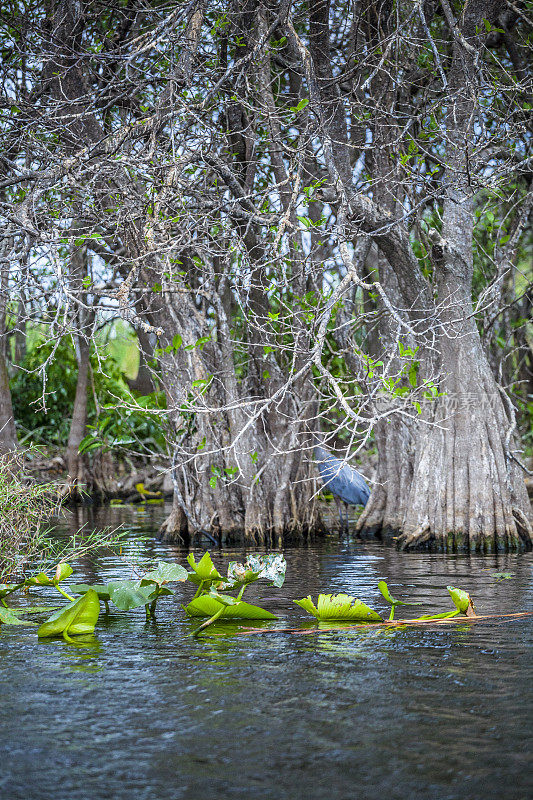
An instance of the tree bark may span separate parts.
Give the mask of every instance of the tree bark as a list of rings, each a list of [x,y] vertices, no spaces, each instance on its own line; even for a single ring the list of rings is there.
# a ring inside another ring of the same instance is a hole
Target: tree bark
[[[140,326],[137,330],[139,357],[139,367],[138,372],[135,378],[126,380],[130,390],[139,392],[143,396],[150,394],[154,391],[154,385],[151,371],[147,362],[154,359],[154,348],[151,342],[150,337]]]
[[[523,476],[512,455],[515,420],[511,402],[496,383],[483,350],[473,313],[472,300],[474,204],[469,170],[470,142],[474,130],[476,73],[475,56],[482,19],[493,19],[495,3],[472,0],[465,7],[461,24],[461,39],[455,38],[449,81],[450,95],[447,118],[447,172],[450,177],[444,207],[441,249],[443,257],[435,262],[441,322],[438,350],[440,357],[441,393],[419,427],[415,446],[416,459],[411,487],[405,508],[400,545],[405,548],[426,545],[446,550],[494,550],[530,548],[533,540],[533,522]]]
[[[7,366],[7,345],[8,341],[6,327],[7,294],[8,290],[8,270],[3,266],[0,277],[0,453],[5,453],[17,449],[18,445]]]
[[[17,449],[18,444],[13,411],[6,361],[2,347],[0,347],[0,453],[5,453]]]
[[[512,458],[514,414],[510,401],[496,383],[481,347],[480,338],[473,319],[466,314],[460,322],[454,321],[452,335],[449,327],[441,342],[443,380],[440,389],[443,393],[419,430],[416,442],[416,460],[411,488],[406,500],[402,502],[404,517],[400,542],[402,547],[428,546],[446,550],[472,550],[488,552],[531,547],[533,536],[531,509],[521,469]],[[468,299],[463,295],[461,308],[472,310]],[[458,286],[456,277],[451,275],[447,283]],[[452,306],[457,315],[457,303]]]
[[[73,244],[69,262],[69,282],[73,294],[80,299],[73,311],[75,327],[74,337],[78,367],[76,390],[66,451],[68,486],[71,496],[78,496],[87,479],[87,472],[84,458],[79,452],[79,446],[86,433],[88,400],[88,391],[92,330],[92,324],[94,320],[94,309],[88,309],[87,295],[83,288],[83,282],[88,273],[87,247]],[[77,235],[77,228],[73,225],[73,236]]]
[[[79,454],[79,446],[86,433],[87,418],[88,388],[90,353],[90,342],[79,336],[77,357],[78,365],[78,372],[75,396],[66,453],[68,480],[71,494],[75,495],[79,493],[86,480],[86,474],[83,456]]]

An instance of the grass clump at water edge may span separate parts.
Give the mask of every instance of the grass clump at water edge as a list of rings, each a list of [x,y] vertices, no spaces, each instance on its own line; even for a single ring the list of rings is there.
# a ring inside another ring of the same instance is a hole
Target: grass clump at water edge
[[[31,480],[23,472],[23,453],[0,454],[0,583],[22,579],[27,569],[47,569],[51,564],[76,558],[92,550],[102,547],[113,547],[119,545],[124,535],[123,531],[107,529],[100,531],[79,531],[66,541],[57,540],[50,536],[52,530],[51,519],[61,511],[61,487],[48,484],[44,485]]]

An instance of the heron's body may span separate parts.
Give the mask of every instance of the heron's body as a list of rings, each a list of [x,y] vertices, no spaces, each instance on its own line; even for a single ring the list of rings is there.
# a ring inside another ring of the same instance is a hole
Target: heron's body
[[[346,505],[360,505],[365,506],[370,495],[370,489],[362,475],[356,470],[331,454],[319,445],[314,447],[314,454],[323,483],[331,492],[338,506],[342,527],[344,523],[341,508],[341,502]],[[348,521],[347,507],[346,509],[346,525]]]

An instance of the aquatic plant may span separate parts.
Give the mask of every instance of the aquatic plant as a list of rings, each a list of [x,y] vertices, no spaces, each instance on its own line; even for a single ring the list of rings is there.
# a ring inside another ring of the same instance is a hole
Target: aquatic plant
[[[71,636],[92,634],[99,616],[100,606],[97,593],[90,588],[85,594],[64,608],[58,610],[46,621],[40,626],[37,633],[39,638],[46,638],[58,636],[62,636],[67,642],[71,642]]]
[[[242,596],[247,586],[259,580],[265,580],[270,586],[281,587],[285,582],[286,564],[283,554],[250,555],[245,562],[229,561],[226,577],[222,575],[214,565],[210,553],[206,551],[197,563],[192,553],[187,558],[190,571],[178,564],[159,560],[156,567],[136,579],[112,581],[106,584],[73,584],[69,588],[78,598],[72,597],[59,585],[73,573],[72,566],[64,562],[57,564],[53,576],[40,572],[19,583],[0,584],[0,625],[35,625],[31,621],[20,619],[26,614],[54,611],[51,617],[40,625],[37,633],[41,639],[59,635],[69,642],[75,637],[93,633],[100,611],[100,602],[104,603],[108,613],[110,601],[120,610],[125,611],[144,606],[147,618],[154,617],[159,597],[175,594],[168,584],[189,581],[197,587],[194,597],[182,607],[191,618],[207,618],[190,634],[195,636],[218,620],[276,620],[276,616],[266,609],[244,602]],[[462,614],[468,617],[476,617],[475,608],[469,594],[460,588],[448,586],[447,590],[455,607],[452,611],[393,622],[396,606],[421,605],[416,602],[400,600],[392,596],[385,581],[379,581],[378,588],[391,609],[388,621],[364,602],[348,594],[319,594],[316,605],[310,596],[293,602],[320,621],[337,621],[386,624],[419,623],[450,619]],[[62,608],[40,606],[22,609],[8,607],[4,599],[21,588],[44,587],[56,588],[70,603]]]
[[[383,618],[361,601],[346,594],[328,595],[320,593],[316,607],[312,601],[310,596],[294,602],[319,620],[383,622]],[[456,607],[454,611],[446,612],[433,615],[425,615],[405,621],[412,622],[453,618],[461,613],[471,617],[476,617],[475,608],[469,594],[465,591],[448,585],[447,589]],[[380,580],[378,588],[385,600],[392,605],[389,621],[393,621],[396,605],[418,605],[422,603],[414,602],[400,601],[390,595],[386,582]]]
[[[359,621],[378,622],[384,621],[382,617],[363,602],[347,594],[340,593],[335,595],[331,594],[319,594],[316,607],[312,601],[311,596],[298,600],[292,601],[319,620]]]
[[[472,600],[467,592],[456,587],[448,586],[447,589],[453,602],[456,607],[454,611],[441,613],[434,615],[424,615],[417,618],[418,620],[447,619],[452,618],[462,613],[470,617],[476,617],[475,608]]]
[[[47,527],[60,509],[62,499],[60,487],[26,480],[25,469],[25,456],[31,456],[34,451],[30,448],[23,452],[11,452],[0,455],[0,584],[4,587],[10,585],[18,587],[22,582],[28,569],[33,568],[47,572],[54,564],[67,562],[96,549],[118,547],[128,532],[109,529],[88,531],[83,528],[66,538],[55,538],[50,535],[52,529]]]
[[[19,579],[23,574],[25,564],[38,558],[47,545],[47,532],[45,525],[60,505],[57,489],[34,482],[29,482],[25,479],[22,453],[11,452],[0,454],[0,581]]]
[[[22,583],[0,584],[0,601],[1,605],[7,608],[7,605],[4,598],[10,594],[16,591],[24,586],[24,582],[20,582]]]
[[[33,625],[36,624],[29,621],[21,620],[15,610],[8,608],[9,607],[0,606],[0,623],[8,625]]]
[[[160,561],[156,568],[139,579],[113,581],[105,585],[99,584],[91,586],[84,584],[75,585],[70,587],[73,592],[77,594],[92,589],[105,604],[106,612],[109,613],[109,600],[120,610],[127,611],[141,606],[145,606],[147,618],[155,616],[157,601],[162,596],[175,594],[166,584],[173,582],[182,582],[187,579],[188,573],[182,566],[168,562]]]
[[[257,580],[264,579],[271,585],[281,587],[285,581],[286,563],[282,554],[260,555],[250,555],[244,563],[233,561],[228,564],[226,579],[219,573],[214,566],[210,555],[207,551],[197,564],[192,553],[187,560],[193,571],[188,574],[188,579],[198,586],[197,592],[189,604],[182,607],[190,617],[207,617],[209,618],[192,633],[195,636],[219,619],[273,620],[278,618],[264,609],[244,602],[241,599],[247,586]],[[223,594],[218,590],[229,591],[239,589],[237,597]]]
[[[187,579],[195,584],[199,587],[197,594],[204,590],[208,590],[213,583],[219,583],[223,582],[224,578],[216,569],[212,561],[210,554],[207,550],[197,564],[195,560],[194,554],[190,553],[187,559],[188,564],[192,567],[192,572],[187,573]]]
[[[60,585],[61,581],[65,580],[72,575],[73,571],[72,567],[66,563],[59,563],[56,568],[56,572],[52,578],[50,578],[43,572],[25,579],[24,584],[26,586],[52,586],[58,590],[63,596],[73,602],[74,598],[67,594]]]
[[[109,614],[109,609],[110,593],[107,585],[101,584],[95,584],[91,585],[85,584],[75,584],[68,587],[73,594],[78,595],[85,594],[90,588],[97,593],[99,601],[104,602],[106,614]]]
[[[394,618],[395,610],[396,606],[401,605],[421,605],[421,602],[410,602],[402,601],[392,597],[390,594],[387,583],[384,581],[380,581],[378,584],[378,588],[380,592],[386,601],[391,604],[391,609],[389,617],[389,621],[392,621]]]

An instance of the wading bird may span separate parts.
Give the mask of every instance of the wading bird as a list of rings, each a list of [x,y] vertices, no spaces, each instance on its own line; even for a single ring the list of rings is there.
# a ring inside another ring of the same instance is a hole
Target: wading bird
[[[338,508],[342,531],[346,524],[346,533],[349,529],[348,505],[360,505],[365,506],[370,495],[370,489],[362,475],[357,471],[318,445],[314,449],[314,455],[324,485],[332,494]],[[343,520],[342,509],[343,504],[345,509],[346,521]]]

